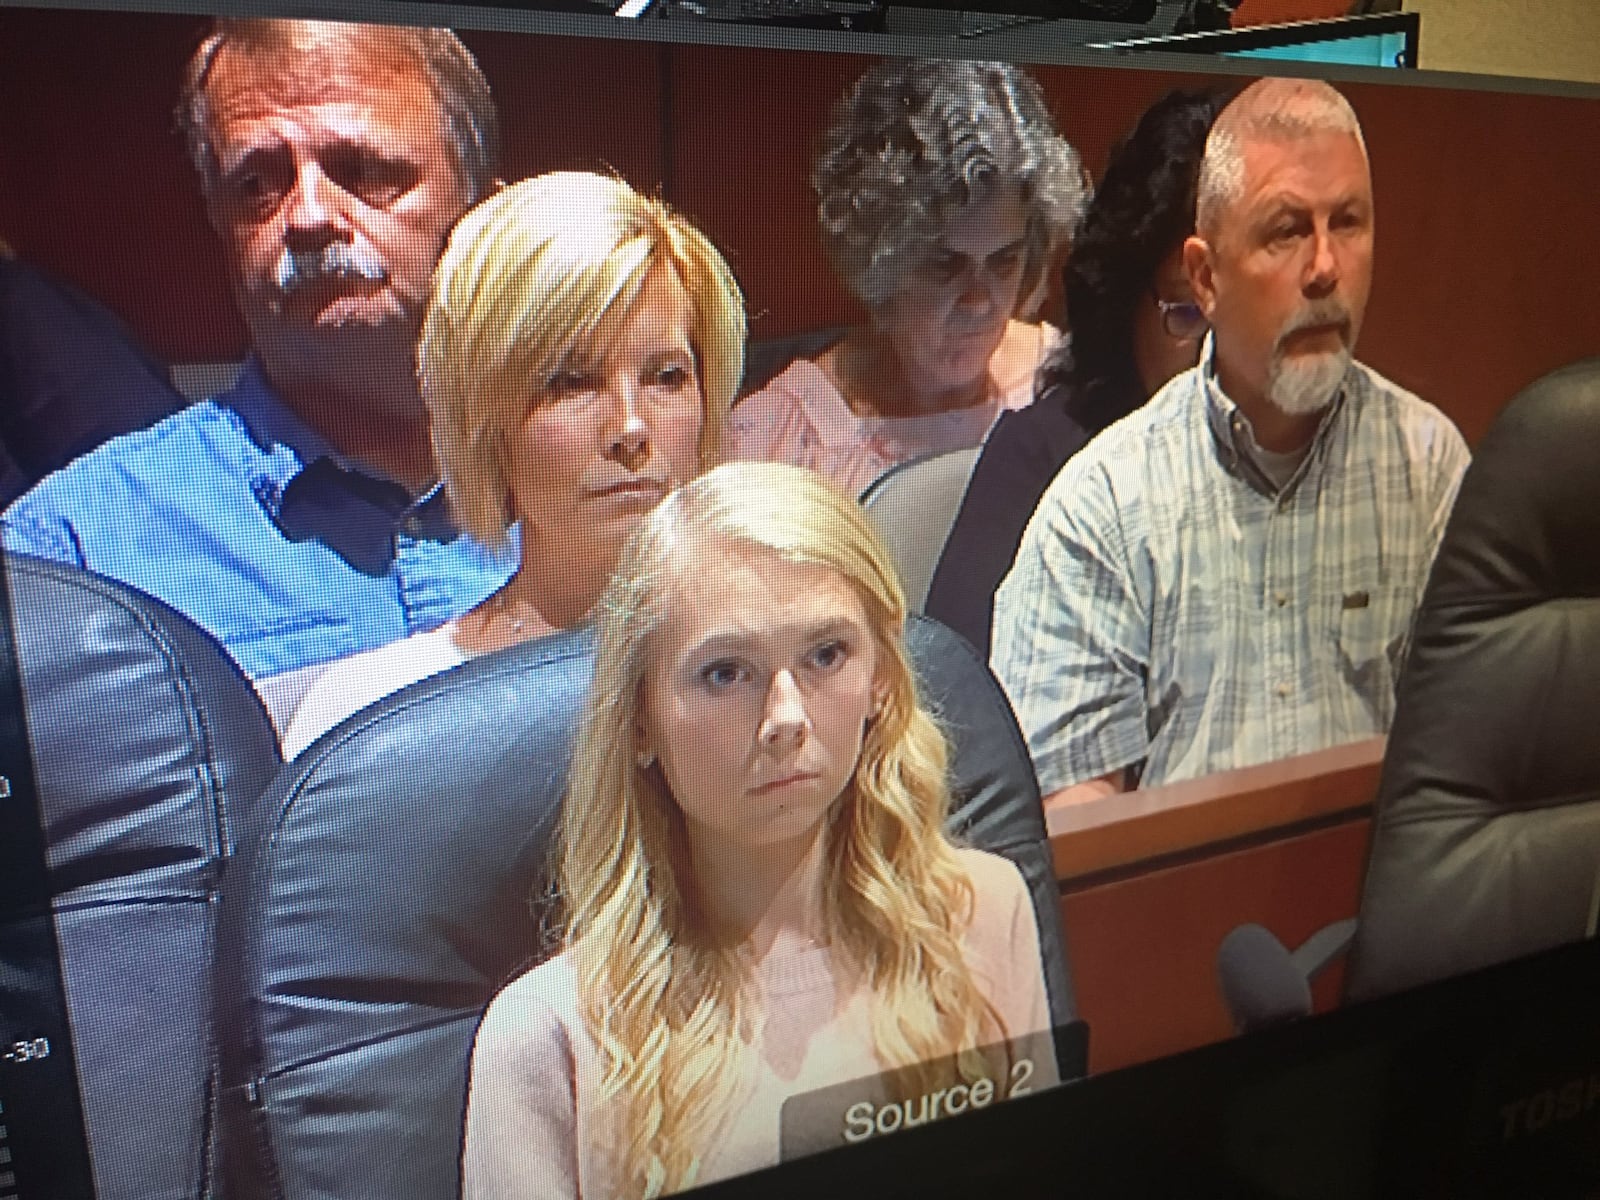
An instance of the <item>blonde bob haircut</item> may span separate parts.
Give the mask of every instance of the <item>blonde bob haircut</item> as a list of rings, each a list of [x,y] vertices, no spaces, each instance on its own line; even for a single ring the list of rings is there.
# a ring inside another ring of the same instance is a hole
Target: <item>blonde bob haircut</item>
[[[485,545],[502,545],[515,515],[510,506],[506,456],[509,436],[563,370],[586,367],[607,348],[593,343],[608,314],[627,315],[653,268],[671,269],[690,297],[695,314],[692,343],[704,407],[699,453],[702,469],[719,459],[729,408],[742,375],[746,326],[742,295],[725,260],[701,232],[661,201],[643,196],[617,177],[558,171],[507,186],[468,212],[455,227],[436,269],[418,348],[418,380],[430,417],[433,446],[457,522]]]
[[[748,547],[836,572],[858,594],[874,636],[887,702],[867,729],[855,775],[827,817],[822,916],[836,973],[873,996],[871,1025],[876,1053],[884,1069],[909,1067],[955,1056],[964,1075],[983,1069],[972,1052],[1008,1036],[964,958],[962,938],[973,913],[973,888],[943,827],[949,803],[946,740],[920,702],[902,638],[907,607],[891,561],[859,506],[811,471],[776,463],[740,463],[723,465],[675,490],[633,533],[598,607],[598,657],[591,698],[577,741],[562,828],[557,870],[566,916],[565,944],[577,974],[581,1016],[599,1048],[604,1074],[601,1088],[623,1196],[648,1197],[694,1185],[701,1157],[734,1100],[744,1056],[761,1027],[746,950],[720,941],[701,914],[682,815],[657,764],[638,765],[635,738],[644,681],[653,667],[654,644],[685,573],[704,569],[706,550],[721,545]]]

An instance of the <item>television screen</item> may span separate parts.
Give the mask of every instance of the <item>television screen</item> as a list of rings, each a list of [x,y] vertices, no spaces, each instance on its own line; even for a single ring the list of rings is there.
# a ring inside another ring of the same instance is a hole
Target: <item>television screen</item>
[[[1387,13],[1247,26],[1226,30],[1158,36],[1140,36],[1119,40],[1093,40],[1093,46],[1127,52],[1168,51],[1356,67],[1415,68],[1422,17],[1416,13]]]
[[[1323,42],[1235,50],[1225,52],[1244,58],[1255,58],[1374,67],[1396,67],[1414,65],[1414,54],[1408,54],[1406,36],[1402,33],[1387,33],[1333,39]]]
[[[1580,368],[1500,414],[1532,381],[1599,351],[1591,311],[1594,94],[1353,71],[1262,81],[1237,60],[1150,66],[1031,41],[1002,61],[959,43],[418,7],[386,23],[63,7],[0,9],[0,433],[6,653],[0,656],[0,1197],[637,1196],[915,1171],[915,1161],[1025,1170],[1022,1145],[1077,1155],[1178,1118],[1177,1093],[1255,1119],[1238,1161],[1273,1162],[1273,1107],[1325,1064],[1362,1103],[1394,1080],[1363,1038],[1448,1057],[1476,1012],[1520,1047],[1573,1016],[1529,1017],[1558,974],[1469,974],[1585,936],[1597,861],[1582,674],[1587,377]],[[1536,1162],[1544,1131],[1588,1128],[1596,1093],[1557,1062],[1504,1097],[1471,1071],[1443,1077]],[[1408,1075],[1394,1110],[1353,1110],[1337,1145],[1363,1146],[1427,1089]],[[1374,1188],[1396,1164],[1376,1151],[1339,1167]]]

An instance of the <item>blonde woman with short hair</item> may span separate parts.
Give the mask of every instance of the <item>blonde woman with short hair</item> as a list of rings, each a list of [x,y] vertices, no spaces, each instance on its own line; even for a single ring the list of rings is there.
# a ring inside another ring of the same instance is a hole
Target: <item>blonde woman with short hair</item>
[[[290,757],[344,717],[401,687],[477,655],[582,623],[598,598],[628,534],[670,490],[719,460],[728,409],[742,373],[745,320],[741,294],[724,259],[699,231],[660,201],[641,195],[618,178],[562,171],[507,186],[469,212],[455,228],[436,271],[418,350],[418,379],[429,413],[435,454],[457,524],[487,545],[503,545],[516,527],[521,564],[506,585],[468,612],[439,628],[344,660],[325,673],[308,692],[282,740]]]
[[[1004,1074],[1017,1039],[1049,1029],[1035,915],[1019,871],[1004,858],[954,845],[947,835],[946,741],[918,698],[902,637],[906,607],[889,558],[857,505],[812,471],[775,464],[728,464],[678,489],[635,532],[597,610],[599,657],[564,808],[556,870],[567,915],[561,952],[514,981],[491,1003],[475,1043],[465,1134],[464,1193],[469,1200],[528,1195],[555,1198],[654,1197],[777,1162],[785,1100],[903,1068],[892,1095],[917,1094],[922,1107],[894,1121],[928,1119],[930,1090],[940,1077],[983,1095],[977,1078]],[[848,1088],[837,1118],[870,1128],[862,1101]],[[1031,1067],[1035,1087],[1056,1078],[1049,1055]]]

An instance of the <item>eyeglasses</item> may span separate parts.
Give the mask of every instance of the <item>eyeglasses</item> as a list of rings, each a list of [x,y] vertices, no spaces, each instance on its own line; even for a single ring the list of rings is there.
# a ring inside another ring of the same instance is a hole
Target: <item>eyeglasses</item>
[[[1164,331],[1175,340],[1184,341],[1196,340],[1204,335],[1209,325],[1199,305],[1192,301],[1168,301],[1154,297],[1161,312]]]

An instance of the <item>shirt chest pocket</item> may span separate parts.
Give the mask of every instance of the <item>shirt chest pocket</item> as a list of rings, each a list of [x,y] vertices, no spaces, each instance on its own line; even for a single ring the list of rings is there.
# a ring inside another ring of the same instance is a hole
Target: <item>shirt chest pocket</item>
[[[1409,639],[1412,616],[1412,598],[1404,588],[1375,583],[1348,587],[1327,598],[1328,645],[1339,681],[1348,695],[1361,700],[1376,728],[1386,729],[1392,717],[1395,686]]]

